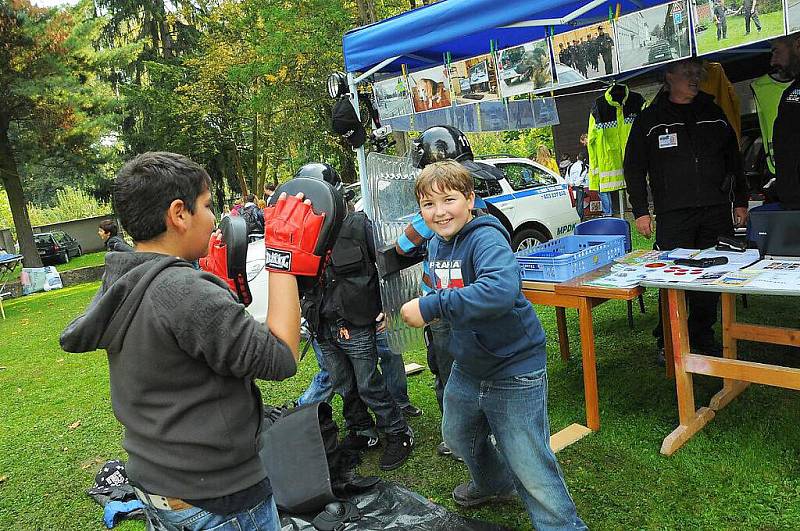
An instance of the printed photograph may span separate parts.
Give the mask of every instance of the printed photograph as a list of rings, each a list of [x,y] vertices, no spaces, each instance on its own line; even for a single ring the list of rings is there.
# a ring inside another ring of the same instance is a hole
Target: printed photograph
[[[533,100],[533,104],[534,118],[536,123],[536,127],[542,127],[558,125],[560,122],[556,105],[555,99],[551,97],[546,98],[537,98]]]
[[[462,105],[461,106],[457,106],[453,109],[454,119],[454,126],[461,130],[463,132],[478,132],[478,105]]]
[[[533,105],[531,100],[526,98],[508,102],[509,129],[515,130],[528,129],[536,127],[533,111]]]
[[[553,83],[553,78],[548,41],[545,39],[497,51],[497,64],[500,92],[503,97],[508,98],[519,95],[531,93],[537,90],[550,88]]]
[[[380,118],[383,120],[412,113],[412,107],[405,79],[402,75],[398,77],[373,83],[373,91],[376,105]]]
[[[784,35],[784,8],[782,0],[703,0],[696,3],[693,10],[695,38],[698,56]]]
[[[612,25],[608,22],[603,22],[598,24],[553,36],[551,39],[556,65],[557,84],[561,86],[573,84],[592,79],[620,72],[616,57],[617,52]]]
[[[447,68],[443,65],[432,68],[416,72],[408,75],[408,86],[411,92],[414,109],[417,113],[448,107],[452,104],[450,88],[447,76]]]
[[[788,32],[790,34],[800,31],[800,0],[787,0],[786,20]]]
[[[482,132],[489,131],[501,131],[509,129],[508,122],[508,118],[506,106],[500,101],[485,102],[478,105],[479,109],[480,129]]]
[[[450,64],[450,80],[453,94],[457,105],[470,104],[482,101],[495,100],[499,99],[498,84],[498,79],[494,61],[490,53]]]
[[[684,0],[671,3],[636,12],[620,17],[616,25],[616,41],[620,67],[620,71],[634,70],[643,66],[664,63],[690,56],[691,54],[688,5]]]

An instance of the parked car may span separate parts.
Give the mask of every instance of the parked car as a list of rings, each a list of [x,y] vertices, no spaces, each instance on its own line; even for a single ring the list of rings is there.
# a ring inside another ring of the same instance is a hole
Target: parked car
[[[64,263],[68,263],[71,258],[77,257],[82,255],[82,249],[77,240],[63,231],[54,231],[34,235],[36,246],[42,262]]]
[[[676,58],[676,57],[668,41],[662,39],[657,41],[653,44],[650,47],[648,55],[648,64],[662,62]]]

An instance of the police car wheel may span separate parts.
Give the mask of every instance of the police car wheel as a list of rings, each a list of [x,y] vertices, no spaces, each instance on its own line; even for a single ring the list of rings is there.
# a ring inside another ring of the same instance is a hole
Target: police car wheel
[[[534,229],[526,229],[518,232],[512,239],[512,249],[516,252],[528,249],[540,243],[548,241],[549,239],[539,231]]]

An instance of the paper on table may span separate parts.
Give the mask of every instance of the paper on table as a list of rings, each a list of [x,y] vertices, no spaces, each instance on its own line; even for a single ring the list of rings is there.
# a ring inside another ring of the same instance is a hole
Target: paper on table
[[[741,268],[752,264],[756,262],[760,259],[760,255],[758,249],[748,249],[743,252],[716,251],[716,249],[710,248],[703,251],[693,257],[693,258],[698,259],[707,258],[726,257],[729,264],[734,264]]]

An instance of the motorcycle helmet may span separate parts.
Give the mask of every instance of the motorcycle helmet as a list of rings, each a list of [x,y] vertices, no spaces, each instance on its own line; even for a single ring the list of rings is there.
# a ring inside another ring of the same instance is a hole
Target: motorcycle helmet
[[[304,165],[295,173],[294,178],[303,177],[319,179],[329,183],[343,196],[346,202],[353,198],[353,192],[346,190],[337,171],[330,164],[319,162],[312,162]]]
[[[458,161],[473,160],[473,154],[467,137],[457,128],[447,125],[432,126],[421,133],[412,143],[411,152],[412,164],[416,167],[421,169],[431,163],[447,159]]]

